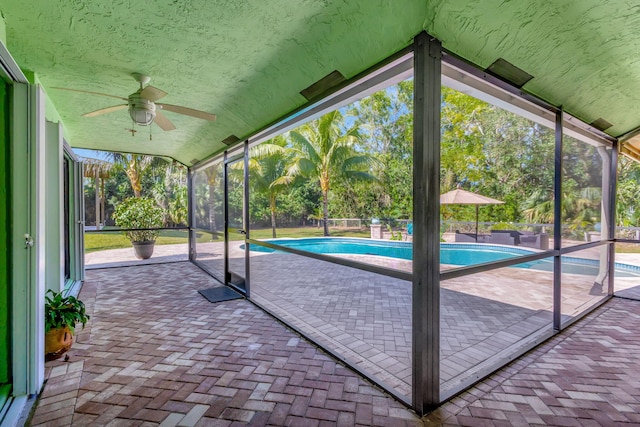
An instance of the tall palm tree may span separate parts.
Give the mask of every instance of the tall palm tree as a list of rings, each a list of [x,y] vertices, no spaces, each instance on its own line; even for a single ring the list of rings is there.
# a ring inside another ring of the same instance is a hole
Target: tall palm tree
[[[145,171],[151,167],[161,164],[166,164],[166,160],[158,157],[138,154],[120,153],[109,153],[110,160],[124,168],[126,174],[129,179],[135,197],[139,198],[142,197],[142,177]]]
[[[113,164],[108,162],[95,159],[83,159],[83,176],[87,178],[93,178],[95,181],[95,203],[96,229],[100,229],[101,222],[104,221],[104,205],[105,199],[104,180],[110,177]]]
[[[561,227],[566,225],[567,231],[572,233],[577,237],[583,232],[585,227],[589,226],[600,220],[600,206],[602,195],[601,188],[595,187],[587,187],[580,189],[575,188],[575,183],[568,182],[567,188],[563,188],[562,210]],[[523,212],[524,216],[528,222],[537,223],[554,223],[554,202],[551,190],[538,189],[532,193],[530,197],[523,203]]]
[[[249,169],[250,178],[249,183],[254,191],[267,194],[269,201],[269,205],[271,217],[272,237],[276,239],[276,205],[277,195],[287,187],[289,181],[283,178],[285,174],[289,151],[286,146],[288,141],[282,136],[278,136],[267,142],[259,145],[252,148],[250,152]]]
[[[212,235],[212,239],[217,240],[218,236],[215,218],[215,209],[216,205],[215,200],[215,195],[218,190],[217,187],[219,178],[221,177],[222,169],[222,163],[218,162],[208,167],[204,170],[209,188],[208,194],[209,218],[209,224]]]
[[[371,167],[376,160],[367,154],[357,152],[356,147],[360,139],[357,127],[345,129],[342,113],[336,110],[300,127],[297,131],[291,131],[289,135],[292,145],[292,160],[288,168],[286,176],[281,178],[275,182],[287,184],[297,177],[302,176],[312,179],[317,180],[321,188],[324,230],[324,235],[329,237],[328,222],[328,197],[332,181],[336,179],[363,180],[377,180],[374,176],[363,169]]]

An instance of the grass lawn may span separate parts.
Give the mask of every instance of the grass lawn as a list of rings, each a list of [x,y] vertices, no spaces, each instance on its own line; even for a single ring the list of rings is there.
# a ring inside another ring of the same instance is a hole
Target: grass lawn
[[[127,248],[131,247],[130,241],[123,233],[114,231],[110,232],[93,232],[85,233],[85,253],[88,253],[105,250]],[[284,237],[295,238],[304,237],[323,237],[323,229],[315,227],[299,227],[297,228],[285,228],[277,229],[277,237]],[[156,245],[162,245],[187,243],[188,233],[186,230],[164,230],[160,234],[156,241]],[[330,235],[336,237],[362,237],[366,238],[370,237],[369,229],[341,228],[336,228],[330,227]],[[251,238],[258,239],[267,239],[272,237],[272,231],[269,227],[265,229],[251,229]],[[196,239],[200,243],[213,241],[211,240],[212,233],[202,230],[197,230]],[[230,230],[230,240],[243,240],[244,236],[234,230]],[[219,239],[223,239],[223,234],[219,233]]]
[[[105,250],[127,248],[131,247],[131,243],[127,237],[121,232],[91,232],[85,234],[85,253],[88,253]],[[160,235],[156,240],[156,244],[161,245],[187,243],[188,235],[187,230],[162,230]]]
[[[617,253],[640,253],[640,244],[626,243],[616,243],[615,245],[615,249]]]
[[[277,238],[293,238],[316,237],[323,237],[323,228],[311,227],[299,227],[297,228],[284,228],[276,229]],[[369,229],[347,228],[338,228],[330,227],[329,229],[331,237],[359,237],[368,238],[370,237],[370,233]],[[268,239],[272,238],[272,228],[265,228],[263,229],[251,229],[250,236],[253,239]],[[230,240],[241,240],[245,237],[239,233],[230,233]]]

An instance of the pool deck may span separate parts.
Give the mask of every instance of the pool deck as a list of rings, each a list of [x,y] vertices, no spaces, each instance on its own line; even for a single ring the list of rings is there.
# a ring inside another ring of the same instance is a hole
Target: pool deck
[[[574,325],[421,419],[334,359],[244,299],[211,305],[195,291],[219,284],[195,266],[184,262],[89,271],[81,294],[91,318],[85,330],[79,330],[69,361],[47,362],[45,373],[47,381],[29,425],[34,426],[226,426],[255,425],[363,426],[382,425],[397,426],[590,425],[636,425],[640,423],[640,386],[637,377],[640,355],[640,302],[615,297]]]
[[[99,251],[93,252],[86,254],[84,260],[86,269],[97,269],[101,268],[153,264],[183,261],[188,261],[188,244],[155,245],[153,254],[151,258],[147,260],[140,260],[136,259],[134,251],[132,247],[128,248]]]
[[[285,321],[307,337],[333,351],[336,356],[345,360],[399,395],[411,396],[411,317],[411,283],[405,281],[291,254],[251,252],[251,297],[256,304]],[[549,333],[551,323],[552,299],[552,276],[551,272],[504,268],[442,282],[441,301],[442,326],[441,331],[441,379],[444,388],[452,388],[510,348],[519,344],[523,338]],[[606,291],[594,285],[594,277],[569,274],[563,274],[562,305],[563,320],[570,320],[606,297]],[[127,266],[146,263],[131,259],[132,248],[93,254],[86,262],[96,267],[111,265]],[[222,269],[222,242],[197,244],[198,258],[209,271],[218,272]],[[410,272],[411,261],[364,255],[352,255],[347,258]],[[170,245],[171,247],[158,246],[151,261],[162,262],[186,259],[186,245]],[[231,267],[237,271],[241,269],[244,253],[236,243],[231,245]],[[617,291],[636,293],[637,279],[617,280]],[[591,248],[575,256],[598,257],[599,248]],[[628,263],[640,259],[639,254],[620,254]]]
[[[80,296],[91,318],[84,330],[79,329],[67,363],[61,360],[46,363],[46,383],[30,425],[43,427],[62,426],[119,426],[134,427],[163,426],[278,426],[361,425],[417,426],[422,422],[413,412],[246,300],[240,299],[213,304],[201,296],[196,290],[222,286],[196,266],[187,262],[88,271]]]

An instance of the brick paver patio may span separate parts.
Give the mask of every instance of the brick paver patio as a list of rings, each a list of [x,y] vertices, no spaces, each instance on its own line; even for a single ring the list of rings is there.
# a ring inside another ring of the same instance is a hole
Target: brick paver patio
[[[623,426],[640,425],[640,382],[638,378],[640,365],[640,301],[614,298],[570,328],[510,365],[444,405],[425,419],[425,425],[504,426]]]
[[[169,264],[90,271],[81,294],[93,318],[84,331],[79,332],[68,362],[58,361],[46,363],[47,382],[30,425],[110,425],[114,426],[189,425],[421,425],[547,425],[640,425],[640,383],[637,379],[640,364],[640,302],[616,297],[575,325],[446,404],[421,421],[413,413],[243,299],[213,305],[197,294],[196,289],[219,285],[190,263]]]
[[[378,383],[407,398],[411,396],[411,283],[406,281],[292,254],[256,252],[251,251],[251,296],[256,303],[371,376]],[[551,331],[553,301],[552,296],[553,273],[547,271],[512,268],[502,268],[442,282],[441,299],[441,379],[444,388],[452,388],[467,377],[474,377],[476,372],[493,363],[493,358],[528,339]],[[593,289],[594,277],[587,274],[563,274],[562,311],[566,319],[572,318],[607,295],[600,289]],[[341,255],[340,257],[406,271],[411,271],[411,261],[368,255]],[[204,265],[215,271],[221,268],[222,250],[218,250],[219,243],[200,243],[198,247]],[[244,253],[234,244],[230,244],[230,264],[238,270],[237,264],[244,261]]]
[[[291,254],[251,251],[251,285],[253,301],[360,370],[388,389],[409,398],[411,394],[411,317],[411,283],[367,272]],[[503,268],[442,282],[441,301],[441,379],[444,390],[452,389],[467,378],[477,378],[476,373],[493,364],[495,359],[521,345],[524,340],[531,340],[551,331],[552,289],[553,274],[549,271]],[[606,289],[594,286],[595,276],[588,274],[565,274],[563,275],[562,312],[565,321],[580,314],[605,296]],[[198,260],[218,277],[222,277],[224,247],[222,241],[197,243]],[[97,253],[87,257],[87,263],[94,266],[139,264],[145,261],[132,261],[133,250],[129,248]],[[342,254],[339,256],[399,270],[411,271],[411,261],[384,257]],[[230,269],[244,277],[244,253],[239,246],[241,242],[230,242]],[[184,255],[186,245],[168,245],[174,248],[159,246],[152,260],[161,261]],[[635,292],[635,278],[616,277],[616,286],[620,293]],[[579,251],[576,256],[598,259],[603,247]],[[627,256],[637,263],[636,254],[621,254],[620,258]]]
[[[68,362],[58,361],[47,363],[47,382],[30,425],[125,426],[152,426],[311,425],[416,425],[420,423],[415,414],[244,299],[212,304],[198,294],[196,290],[221,285],[189,262],[89,271],[80,296],[85,302],[92,317],[86,329],[78,334]]]

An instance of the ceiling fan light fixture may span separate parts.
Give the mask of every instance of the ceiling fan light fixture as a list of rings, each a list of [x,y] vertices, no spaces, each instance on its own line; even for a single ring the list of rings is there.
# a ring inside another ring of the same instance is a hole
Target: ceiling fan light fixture
[[[138,96],[132,96],[129,99],[129,112],[130,116],[135,123],[142,126],[148,126],[154,121],[156,114],[156,107],[154,102],[145,99]]]
[[[156,104],[157,101],[167,95],[167,92],[149,85],[150,77],[139,73],[133,73],[133,77],[140,83],[140,88],[126,98],[119,96],[90,91],[67,88],[55,88],[59,89],[115,98],[128,102],[126,103],[99,109],[82,115],[84,117],[93,117],[121,110],[128,109],[129,114],[134,124],[144,126],[148,126],[154,123],[164,131],[170,131],[176,129],[172,121],[159,110],[164,110],[179,114],[209,121],[215,121],[216,117],[214,114],[178,105],[160,103]]]

